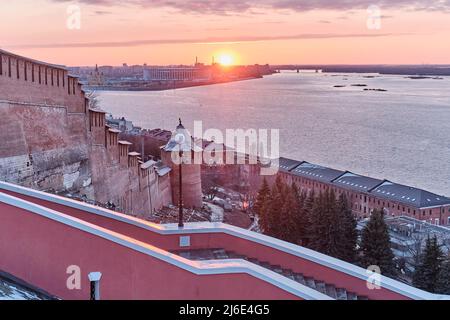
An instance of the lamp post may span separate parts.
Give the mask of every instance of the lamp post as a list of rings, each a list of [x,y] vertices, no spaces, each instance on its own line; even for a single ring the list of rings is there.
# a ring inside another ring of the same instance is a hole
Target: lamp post
[[[178,218],[179,220],[178,224],[179,228],[183,228],[184,227],[183,216],[183,201],[182,182],[182,178],[183,148],[183,144],[185,141],[185,136],[181,134],[177,134],[177,139],[179,150],[179,182],[179,214]],[[183,125],[182,124],[181,117],[179,120],[179,125],[176,129],[184,129]]]
[[[100,282],[102,275],[102,273],[100,272],[90,272],[88,276],[90,283],[90,300],[100,300]]]
[[[183,218],[183,202],[182,183],[182,162],[183,152],[180,143],[179,148],[180,146],[179,153],[179,162],[180,160],[179,167],[179,218],[179,222],[178,224],[179,228],[183,228],[184,227]]]

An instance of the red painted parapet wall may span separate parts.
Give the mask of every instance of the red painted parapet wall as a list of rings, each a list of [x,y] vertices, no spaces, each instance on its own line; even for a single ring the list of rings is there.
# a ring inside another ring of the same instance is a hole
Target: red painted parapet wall
[[[334,285],[373,299],[439,299],[443,297],[425,292],[388,278],[381,278],[382,289],[378,290],[369,290],[366,285],[367,275],[365,270],[355,266],[310,250],[272,238],[223,224],[187,224],[183,231],[172,225],[156,225],[137,219],[67,199],[6,184],[0,182],[0,191],[63,213],[94,225],[135,239],[167,251],[180,249],[180,236],[190,237],[190,246],[183,249],[214,248],[222,248],[264,261],[268,261],[272,264],[281,266]],[[259,299],[259,296],[249,296],[245,298]],[[237,299],[243,298],[232,296]],[[277,292],[276,297],[280,297]]]
[[[283,279],[266,275],[263,268],[252,268],[235,262],[211,265],[201,262],[192,262],[154,247],[124,236],[16,198],[0,194],[0,215],[2,222],[0,226],[0,269],[63,299],[89,299],[89,290],[88,273],[98,271],[102,272],[101,287],[101,299],[286,299],[320,299],[327,298],[310,289]],[[81,274],[81,290],[71,290],[66,286],[69,275],[66,273],[68,266],[80,266]]]

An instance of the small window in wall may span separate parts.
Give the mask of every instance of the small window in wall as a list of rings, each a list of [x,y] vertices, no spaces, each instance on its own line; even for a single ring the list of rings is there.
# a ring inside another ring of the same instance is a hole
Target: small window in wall
[[[20,73],[19,64],[19,60],[16,60],[16,71],[17,79],[20,79]]]
[[[12,65],[11,60],[11,59],[12,58],[8,57],[8,75],[11,79],[12,75],[12,72],[11,67],[12,69],[11,63]]]

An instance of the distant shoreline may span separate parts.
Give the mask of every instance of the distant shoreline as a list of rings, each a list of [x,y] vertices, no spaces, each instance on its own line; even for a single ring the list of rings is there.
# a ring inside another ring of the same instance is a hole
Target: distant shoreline
[[[94,86],[84,85],[83,88],[90,91],[161,91],[174,90],[178,89],[212,85],[219,84],[235,82],[258,79],[262,79],[263,75],[258,77],[251,77],[235,79],[220,80],[212,81],[190,82],[163,83],[138,83],[135,85],[112,85]]]
[[[364,73],[369,74],[392,75],[401,75],[414,77],[437,76],[450,76],[450,65],[396,65],[398,66],[392,65],[272,65],[271,67],[276,70],[289,70],[293,71],[300,70],[320,70],[324,73]]]

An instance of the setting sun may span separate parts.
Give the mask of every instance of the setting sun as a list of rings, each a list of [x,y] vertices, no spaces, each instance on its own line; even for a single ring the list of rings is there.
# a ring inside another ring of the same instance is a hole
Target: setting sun
[[[223,54],[219,56],[219,60],[218,61],[221,65],[226,66],[230,66],[234,64],[234,60],[233,56],[232,56],[228,54]]]

